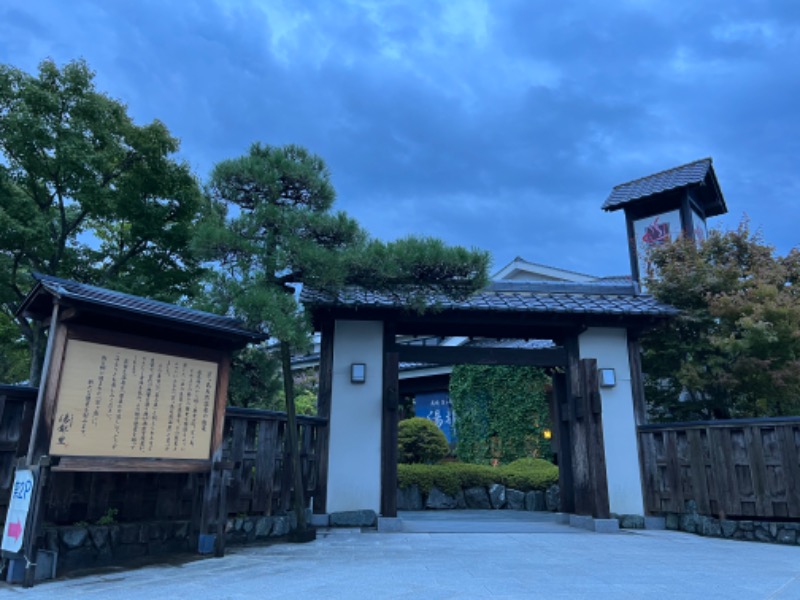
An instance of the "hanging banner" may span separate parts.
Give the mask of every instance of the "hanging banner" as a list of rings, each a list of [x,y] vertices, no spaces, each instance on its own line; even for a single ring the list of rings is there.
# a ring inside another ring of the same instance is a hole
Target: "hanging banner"
[[[31,470],[17,470],[11,492],[11,499],[8,507],[1,549],[6,552],[17,553],[21,551],[23,545],[25,528],[34,487],[34,478]]]
[[[438,392],[420,393],[415,396],[415,416],[422,417],[434,422],[437,426],[445,435],[449,444],[454,444],[456,440],[455,423],[455,416],[449,396],[447,391]]]

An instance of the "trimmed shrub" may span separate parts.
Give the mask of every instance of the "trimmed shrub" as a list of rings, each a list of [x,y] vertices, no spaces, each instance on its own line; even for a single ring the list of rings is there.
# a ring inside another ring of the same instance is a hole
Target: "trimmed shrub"
[[[558,467],[545,460],[536,458],[522,458],[500,468],[504,478],[504,483],[508,487],[522,491],[537,490],[543,490],[554,484],[558,483]]]
[[[454,495],[460,490],[472,487],[487,487],[494,483],[500,483],[510,488],[525,492],[535,490],[543,491],[558,481],[558,467],[545,460],[528,458],[519,460],[502,467],[461,463],[449,463],[434,465],[412,464],[398,464],[398,487],[403,488],[415,485],[424,493],[428,493],[433,486],[450,495]]]
[[[438,462],[448,454],[449,448],[446,437],[442,431],[430,420],[419,417],[415,417],[401,421],[398,425],[398,462],[415,464],[419,463],[430,464]]]

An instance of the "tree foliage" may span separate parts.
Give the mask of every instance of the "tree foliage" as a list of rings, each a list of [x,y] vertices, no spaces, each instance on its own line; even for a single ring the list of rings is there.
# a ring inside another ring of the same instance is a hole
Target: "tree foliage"
[[[800,250],[796,249],[781,257],[743,222],[736,231],[714,232],[700,246],[683,239],[653,251],[651,257],[656,268],[656,277],[648,282],[648,289],[659,299],[681,309],[681,315],[643,340],[646,395],[653,420],[679,420],[800,415]]]
[[[0,68],[0,318],[5,324],[14,319],[14,310],[32,285],[31,272],[60,276],[172,302],[193,290],[199,267],[188,250],[195,220],[202,205],[202,194],[187,165],[172,159],[180,144],[159,120],[143,126],[134,125],[123,104],[95,90],[94,74],[83,61],[74,61],[60,68],[49,59],[40,64],[37,77],[5,64]],[[32,376],[42,337],[37,325],[18,317],[16,323],[34,355]]]
[[[547,378],[542,370],[531,367],[459,365],[454,368],[450,380],[450,396],[456,417],[457,438],[456,453],[459,459],[466,462],[481,463],[497,462],[506,463],[525,457],[549,457],[549,443],[543,437],[543,430],[549,427],[549,413],[546,390]]]
[[[262,345],[247,347],[237,352],[232,359],[228,396],[229,403],[233,406],[248,408],[258,408],[270,410],[283,410],[283,403],[281,393],[282,386],[279,360],[275,355]]]
[[[416,417],[400,421],[398,425],[398,462],[410,464],[416,463],[433,464],[442,460],[449,452],[449,447],[446,436],[432,421],[421,417]]]
[[[290,436],[296,436],[294,391],[290,360],[292,350],[304,350],[310,330],[307,318],[298,306],[296,292],[300,284],[327,290],[335,290],[349,284],[364,285],[372,289],[412,285],[416,288],[430,288],[450,294],[469,294],[485,283],[488,256],[484,253],[448,248],[436,240],[407,239],[388,244],[370,239],[354,220],[343,213],[332,211],[335,194],[328,171],[322,159],[295,145],[276,147],[255,143],[245,156],[220,162],[213,170],[208,188],[214,210],[200,228],[194,247],[219,267],[210,275],[207,298],[209,303],[234,314],[280,341],[281,362]],[[295,496],[295,510],[301,530],[305,524],[302,498]],[[296,438],[290,444],[296,479],[300,474]],[[303,485],[297,480],[294,489],[301,490]]]

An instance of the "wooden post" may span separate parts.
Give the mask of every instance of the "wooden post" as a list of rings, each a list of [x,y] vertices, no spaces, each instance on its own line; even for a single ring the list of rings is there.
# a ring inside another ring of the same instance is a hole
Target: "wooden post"
[[[582,394],[586,417],[585,422],[587,461],[591,494],[591,515],[596,518],[606,519],[610,517],[609,501],[602,418],[602,403],[598,385],[596,359],[582,359],[581,364],[581,377],[583,390]]]
[[[381,514],[385,517],[397,517],[397,460],[398,428],[397,415],[399,400],[399,385],[398,381],[399,359],[398,353],[386,351],[394,347],[395,339],[395,328],[393,323],[384,323],[384,334],[382,414]]]
[[[314,514],[325,514],[327,510],[327,488],[329,464],[330,424],[332,397],[332,384],[334,337],[335,322],[330,318],[321,323],[321,337],[318,398],[317,405],[317,416],[327,419],[325,425],[320,426],[318,433],[320,453],[318,460],[318,494],[314,496],[313,509]]]
[[[40,465],[31,465],[27,468],[33,470],[35,486],[25,540],[23,544],[23,553],[26,563],[24,576],[23,587],[29,588],[34,586],[36,561],[44,514],[44,509],[42,499],[47,485],[50,472],[49,457],[44,457]]]
[[[221,461],[222,455],[222,448],[219,448],[214,454],[212,458],[212,465],[211,470],[205,475],[205,486],[202,500],[199,533],[200,536],[206,535],[210,533],[211,522],[218,520],[217,501],[221,492],[221,469],[216,468]],[[220,541],[218,538],[215,542],[215,550]],[[198,541],[198,550],[199,548],[199,539]]]
[[[567,379],[565,374],[556,372],[553,376],[553,424],[559,470],[559,487],[560,491],[559,504],[559,511],[566,513],[571,513],[575,510],[573,477],[572,468],[572,455],[571,424],[569,416],[569,408]]]
[[[25,466],[33,471],[35,484],[26,536],[22,547],[26,563],[23,586],[28,588],[34,585],[36,556],[38,552],[39,538],[44,518],[44,509],[42,501],[49,478],[50,460],[46,455],[48,451],[50,429],[47,425],[52,419],[52,405],[47,402],[48,396],[55,393],[56,378],[54,374],[60,370],[60,363],[66,341],[66,328],[58,322],[60,307],[54,298],[50,322],[46,351],[38,389],[36,406],[33,418]],[[52,359],[57,354],[56,361]]]
[[[49,441],[46,423],[52,420],[52,405],[49,399],[55,395],[56,379],[54,375],[59,372],[66,342],[66,327],[58,324],[59,304],[54,300],[48,335],[47,346],[38,390],[36,406],[31,431],[27,456],[27,465],[32,466],[38,462],[39,457],[47,453]],[[52,360],[57,337],[59,338],[57,360]]]

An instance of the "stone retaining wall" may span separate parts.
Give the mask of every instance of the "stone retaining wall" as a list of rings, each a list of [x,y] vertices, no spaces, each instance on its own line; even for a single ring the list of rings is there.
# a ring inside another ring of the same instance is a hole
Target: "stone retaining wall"
[[[536,511],[557,511],[559,506],[559,489],[556,484],[544,491],[536,491],[524,492],[506,487],[500,484],[494,484],[488,487],[474,487],[461,490],[454,495],[448,495],[434,485],[427,494],[414,485],[398,490],[397,503],[397,510],[418,511],[422,510],[477,509],[502,509]]]
[[[683,531],[704,536],[726,538],[730,539],[794,545],[800,545],[800,522],[777,522],[753,520],[735,520],[719,519],[694,513],[688,514],[679,514],[671,513],[666,515],[666,529]]]
[[[157,522],[129,523],[103,525],[45,527],[45,550],[58,552],[56,575],[60,576],[73,571],[122,564],[129,560],[173,554],[197,552],[197,537],[191,534],[189,521],[161,521]],[[226,544],[235,545],[286,537],[296,526],[296,517],[291,514],[283,516],[252,516],[229,519],[226,528]]]

